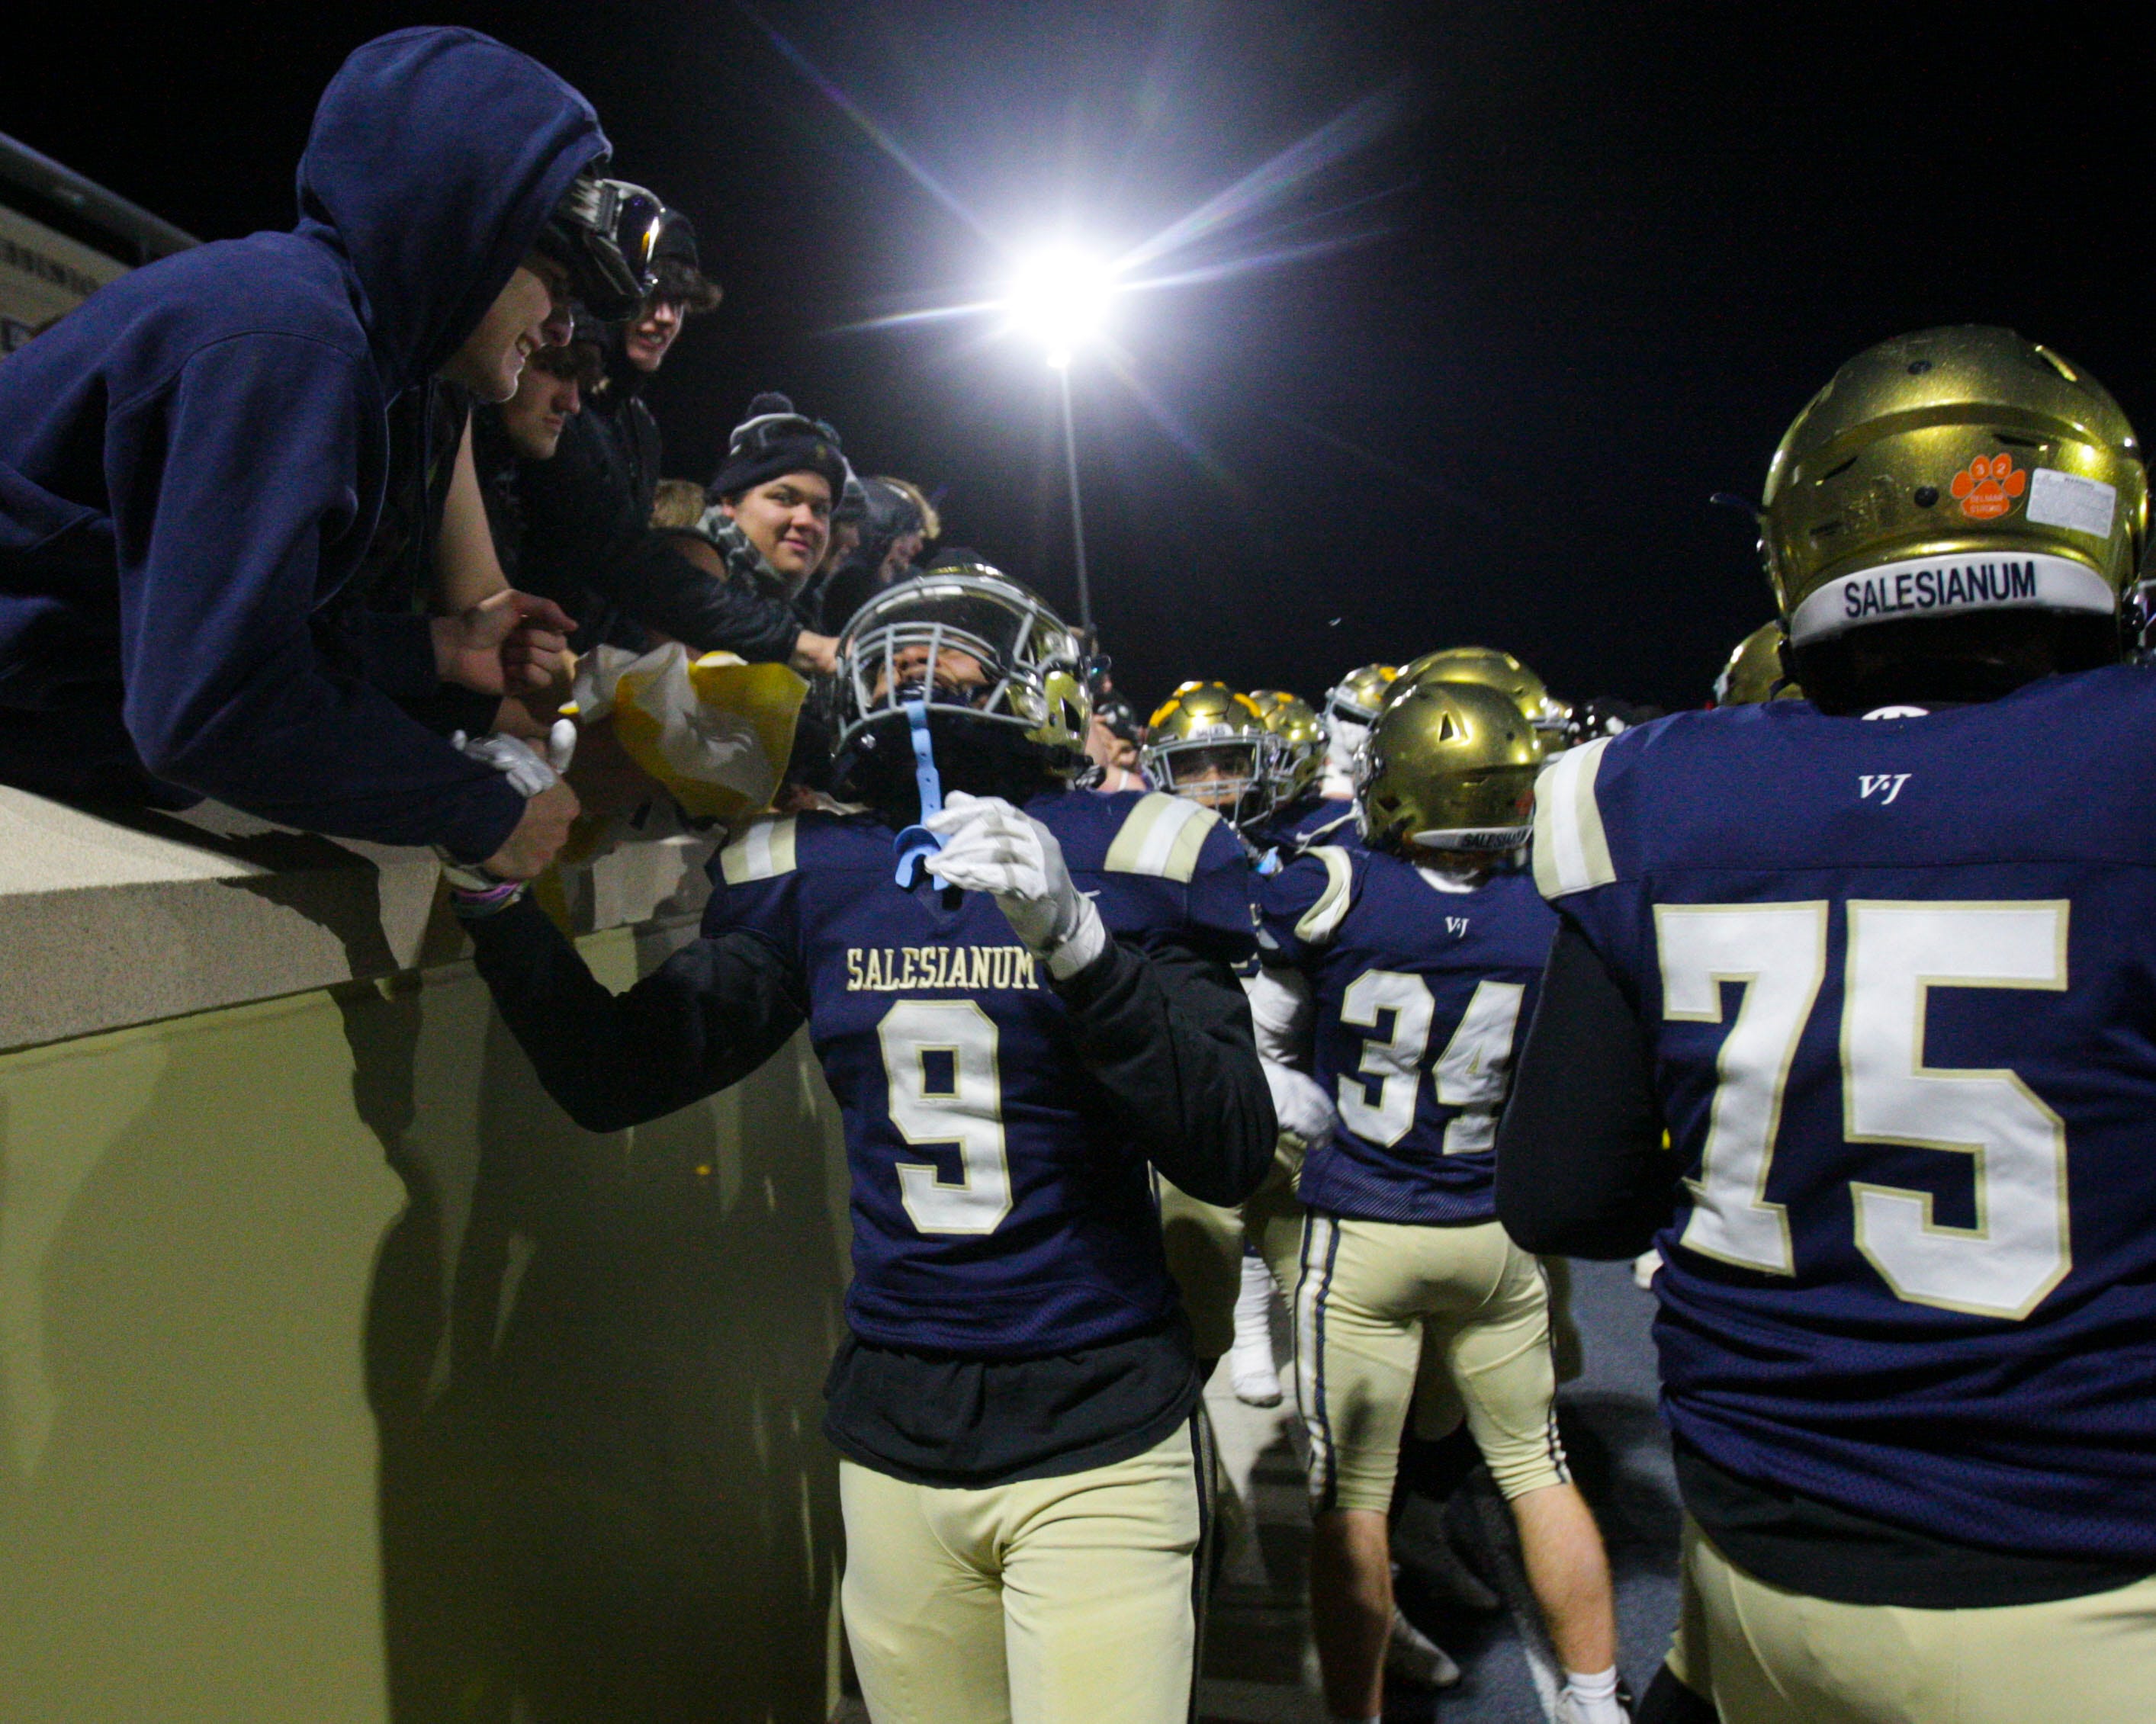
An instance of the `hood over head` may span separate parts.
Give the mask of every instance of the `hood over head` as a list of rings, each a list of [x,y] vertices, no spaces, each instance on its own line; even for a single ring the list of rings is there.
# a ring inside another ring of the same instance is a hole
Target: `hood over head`
[[[592,106],[578,91],[531,58],[470,29],[424,27],[390,33],[355,49],[324,91],[299,168],[300,232],[322,239],[344,254],[362,290],[371,346],[391,393],[433,373],[477,326],[577,174],[611,152]]]

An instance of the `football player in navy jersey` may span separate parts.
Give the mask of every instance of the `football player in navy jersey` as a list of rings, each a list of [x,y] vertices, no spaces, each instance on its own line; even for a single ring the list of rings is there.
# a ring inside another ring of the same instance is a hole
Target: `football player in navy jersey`
[[[1032,594],[985,567],[940,568],[880,595],[855,617],[841,644],[842,753],[861,811],[762,819],[721,853],[700,937],[622,996],[598,986],[571,944],[530,904],[472,903],[479,967],[547,1090],[586,1127],[613,1130],[673,1111],[750,1074],[805,1022],[843,1113],[851,1168],[854,1278],[845,1301],[850,1329],[826,1385],[849,1546],[842,1606],[869,1710],[880,1724],[1002,1720],[1168,1724],[1189,1711],[1209,1470],[1196,1367],[1163,1258],[1148,1166],[1213,1202],[1240,1202],[1270,1163],[1277,1124],[1235,969],[1253,942],[1250,878],[1240,844],[1209,812],[1162,795],[1071,793],[1088,720],[1076,641]]]
[[[1494,689],[1430,681],[1389,700],[1359,752],[1357,812],[1364,848],[1313,848],[1260,884],[1264,978],[1252,1001],[1266,1056],[1306,1060],[1337,1105],[1340,1126],[1307,1154],[1300,1186],[1306,1218],[1295,1300],[1296,1373],[1311,1446],[1312,1612],[1328,1702],[1336,1717],[1363,1721],[1378,1715],[1393,1607],[1387,1516],[1410,1410],[1426,1436],[1465,1419],[1517,1523],[1528,1576],[1566,1673],[1559,1716],[1589,1724],[1621,1721],[1608,1564],[1591,1514],[1572,1481],[1555,1424],[1548,1294],[1541,1268],[1496,1224],[1491,1190],[1495,1123],[1555,924],[1529,879],[1504,861],[1526,839],[1540,749],[1525,714]]]
[[[1273,798],[1272,766],[1278,745],[1255,702],[1215,681],[1187,681],[1151,716],[1140,758],[1148,779],[1163,791],[1210,809],[1240,834],[1268,812]]]
[[[2119,601],[2146,543],[2147,480],[2132,428],[2081,368],[2006,330],[1974,326],[1922,331],[1860,354],[1802,412],[1774,457],[1761,516],[1763,549],[1799,697],[1677,715],[1567,753],[1541,782],[1533,861],[1562,922],[1500,1148],[1499,1211],[1528,1248],[1613,1257],[1659,1245],[1657,1340],[1686,1519],[1678,1672],[1732,1724],[1894,1721],[2069,1724],[2148,1716],[2156,1666],[2156,678],[2119,658]]]
[[[1209,1367],[1229,1354],[1231,1386],[1239,1398],[1255,1406],[1277,1405],[1283,1398],[1272,1355],[1268,1306],[1275,1275],[1290,1284],[1301,1224],[1292,1185],[1305,1142],[1332,1130],[1332,1109],[1309,1080],[1288,1068],[1267,1066],[1283,1129],[1279,1151],[1263,1186],[1239,1208],[1208,1202],[1163,1176],[1158,1191],[1164,1241],[1201,1362]],[[1215,813],[1240,835],[1254,864],[1263,860],[1248,831],[1274,803],[1282,740],[1269,728],[1258,702],[1217,682],[1193,680],[1183,683],[1152,716],[1143,756],[1147,771],[1164,790]],[[1245,977],[1256,969],[1254,949]]]
[[[1327,803],[1322,790],[1329,736],[1323,721],[1306,702],[1282,690],[1257,690],[1250,695],[1276,741],[1270,766],[1270,799],[1265,813],[1245,829],[1245,835],[1260,854],[1260,871],[1273,872],[1292,850],[1308,840],[1312,831],[1337,825],[1348,811],[1346,803]]]
[[[1224,1268],[1240,1241],[1228,1364],[1231,1389],[1245,1404],[1277,1406],[1283,1398],[1273,1345],[1273,1301],[1291,1290],[1302,1215],[1293,1191],[1306,1143],[1284,1129],[1282,1147],[1264,1187],[1244,1205],[1240,1219],[1216,1211],[1222,1225],[1215,1239],[1216,1267]],[[1327,736],[1322,722],[1308,704],[1283,690],[1255,690],[1248,696],[1273,740],[1262,767],[1265,780],[1265,808],[1239,827],[1260,875],[1277,870],[1298,829],[1322,804],[1317,793]],[[1184,1268],[1178,1265],[1188,1301],[1192,1288]],[[1328,1109],[1318,1131],[1329,1133],[1332,1123]]]

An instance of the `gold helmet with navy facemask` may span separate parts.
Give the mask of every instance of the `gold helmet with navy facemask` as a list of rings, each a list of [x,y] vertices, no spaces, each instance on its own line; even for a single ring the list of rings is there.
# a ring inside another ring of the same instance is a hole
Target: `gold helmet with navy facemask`
[[[1163,791],[1207,806],[1237,828],[1266,813],[1274,804],[1270,769],[1278,743],[1255,702],[1217,682],[1186,683],[1152,716],[1141,757],[1144,771]]]
[[[1760,515],[1762,555],[1791,646],[1799,654],[1876,623],[2015,609],[2110,619],[2135,575],[2148,531],[2147,477],[2138,444],[2123,413],[2101,385],[2060,355],[2002,327],[1966,326],[1922,331],[1880,344],[1845,363],[1798,417],[1773,457]]]
[[[1511,850],[1527,842],[1531,833],[1535,779],[1543,750],[1526,715],[1506,694],[1482,685],[1431,680],[1413,685],[1388,701],[1358,756],[1355,797],[1358,821],[1365,842],[1373,848],[1410,854],[1417,849],[1492,854]]]
[[[1091,716],[1085,654],[1078,638],[1034,593],[983,562],[938,567],[885,589],[855,612],[839,643],[836,695],[841,752],[867,727],[919,703],[927,713],[956,716],[1006,728],[1043,750],[1049,769],[1065,777],[1083,767]],[[950,673],[968,661],[980,668],[981,678]]]
[[[1323,769],[1327,741],[1327,730],[1315,711],[1298,696],[1280,690],[1257,690],[1249,696],[1262,714],[1266,726],[1277,739],[1272,762],[1273,807],[1279,808],[1295,801],[1315,785]]]
[[[1389,698],[1399,699],[1409,688],[1430,680],[1476,685],[1497,690],[1517,705],[1546,744],[1560,745],[1570,708],[1552,697],[1541,677],[1507,651],[1481,646],[1464,646],[1442,649],[1421,656],[1402,669]]]

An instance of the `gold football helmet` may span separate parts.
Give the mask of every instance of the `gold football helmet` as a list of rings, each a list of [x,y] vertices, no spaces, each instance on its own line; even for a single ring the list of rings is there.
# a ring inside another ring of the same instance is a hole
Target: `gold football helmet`
[[[1146,772],[1162,789],[1210,808],[1236,827],[1262,816],[1272,805],[1270,767],[1277,744],[1258,706],[1248,697],[1215,682],[1187,683],[1152,716],[1140,759]]]
[[[1387,703],[1357,759],[1357,818],[1365,841],[1374,848],[1410,854],[1415,849],[1488,853],[1506,851],[1527,842],[1531,832],[1535,778],[1543,750],[1527,716],[1506,694],[1486,685],[1430,680],[1414,685]]]
[[[1323,769],[1327,733],[1317,714],[1306,701],[1282,690],[1258,690],[1249,696],[1276,740],[1272,761],[1272,806],[1278,808],[1301,798],[1317,781]]]
[[[1337,720],[1356,726],[1367,727],[1374,719],[1385,692],[1399,674],[1394,666],[1374,663],[1350,671],[1326,695],[1323,715],[1328,724]]]
[[[1761,515],[1761,552],[1789,640],[1799,649],[1876,621],[2007,608],[2113,615],[2138,563],[2148,527],[2147,477],[2139,447],[2123,412],[2102,386],[2060,355],[2005,329],[1974,325],[1925,330],[1879,344],[1845,363],[1798,417],[1772,458]]]
[[[1553,743],[1560,740],[1570,708],[1551,697],[1543,680],[1510,653],[1477,645],[1443,649],[1423,655],[1403,668],[1391,693],[1396,700],[1410,686],[1433,680],[1480,685],[1495,689],[1513,700],[1544,741]]]
[[[1771,622],[1748,634],[1733,649],[1713,685],[1712,702],[1716,707],[1762,703],[1770,700],[1802,698],[1802,689],[1785,677],[1780,655],[1784,638],[1779,623]]]

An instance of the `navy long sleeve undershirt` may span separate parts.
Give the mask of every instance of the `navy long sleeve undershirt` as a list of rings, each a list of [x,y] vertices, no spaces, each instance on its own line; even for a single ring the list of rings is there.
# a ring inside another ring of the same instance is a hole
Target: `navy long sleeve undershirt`
[[[1560,923],[1498,1132],[1496,1193],[1497,1215],[1512,1238],[1531,1253],[1601,1259],[1630,1258],[1643,1251],[1670,1216],[1678,1170],[1668,1150],[1655,1084],[1651,1037],[1618,983],[1576,925],[1560,913]]]

